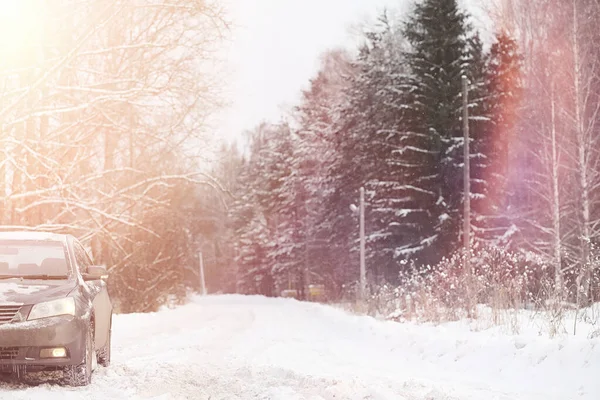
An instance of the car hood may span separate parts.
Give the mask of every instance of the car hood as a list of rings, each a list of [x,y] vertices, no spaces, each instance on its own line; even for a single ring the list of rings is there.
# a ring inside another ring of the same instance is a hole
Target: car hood
[[[25,280],[16,279],[0,280],[0,305],[21,304],[29,305],[65,297],[74,289],[76,285],[74,281]]]

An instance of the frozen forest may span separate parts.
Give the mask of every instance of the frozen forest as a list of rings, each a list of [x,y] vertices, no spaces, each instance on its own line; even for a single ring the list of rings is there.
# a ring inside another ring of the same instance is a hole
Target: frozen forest
[[[600,5],[597,0],[494,0],[487,9],[495,35],[484,35],[466,5],[456,0],[419,0],[385,11],[361,31],[360,46],[333,48],[322,55],[319,70],[306,85],[299,102],[277,122],[265,122],[246,131],[242,143],[220,144],[209,123],[223,102],[216,55],[226,39],[229,23],[219,1],[23,0],[1,15],[0,32],[4,57],[0,59],[0,175],[1,229],[38,230],[73,233],[90,249],[95,261],[110,268],[109,288],[120,312],[153,311],[174,296],[181,299],[200,286],[199,263],[203,263],[208,292],[311,298],[311,288],[318,287],[322,301],[347,303],[356,300],[359,278],[359,192],[365,190],[365,261],[369,311],[381,313],[401,312],[434,319],[474,314],[478,303],[501,308],[561,310],[586,307],[599,298],[600,218],[600,53]],[[465,186],[463,75],[468,79],[470,254],[466,254],[463,242]]]
[[[296,107],[278,123],[266,122],[247,132],[248,150],[240,152],[236,146],[224,147],[214,174],[233,195],[217,217],[220,222],[214,244],[220,259],[210,275],[213,290],[273,296],[292,291],[297,298],[308,299],[310,285],[323,285],[328,301],[355,299],[359,275],[359,219],[356,213],[360,188],[365,187],[366,273],[372,309],[388,305],[422,315],[427,311],[470,314],[481,303],[499,307],[559,310],[590,305],[599,296],[600,182],[599,166],[600,110],[600,5],[597,0],[501,0],[489,7],[497,31],[492,40],[484,40],[469,13],[455,0],[417,0],[407,13],[384,13],[365,30],[359,50],[333,49],[322,56],[321,68],[309,83]],[[464,165],[461,76],[468,77],[471,254],[465,255],[463,244]]]

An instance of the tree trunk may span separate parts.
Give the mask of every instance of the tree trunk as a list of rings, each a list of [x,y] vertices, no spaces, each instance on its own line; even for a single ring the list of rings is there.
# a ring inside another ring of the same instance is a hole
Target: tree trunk
[[[560,218],[559,178],[559,163],[557,154],[556,133],[556,121],[554,84],[552,84],[551,93],[551,136],[552,158],[551,162],[552,168],[552,198],[553,246],[553,262],[555,270],[555,291],[556,301],[560,303],[564,300],[564,288],[562,268],[561,251]]]
[[[590,225],[590,206],[588,172],[588,151],[581,106],[581,70],[579,50],[578,25],[577,0],[573,0],[573,30],[572,32],[574,64],[574,75],[575,118],[577,145],[577,162],[580,186],[581,228],[581,263],[580,284],[578,287],[578,298],[581,304],[587,304],[591,281],[590,244],[591,244]]]

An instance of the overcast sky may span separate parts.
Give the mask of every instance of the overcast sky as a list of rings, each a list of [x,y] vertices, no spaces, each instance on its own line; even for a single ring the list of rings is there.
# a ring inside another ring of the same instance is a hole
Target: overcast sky
[[[319,65],[319,56],[328,49],[338,46],[351,46],[356,38],[352,33],[357,25],[369,19],[373,19],[386,7],[396,10],[406,7],[407,0],[224,0],[229,13],[228,17],[235,25],[231,33],[231,40],[226,53],[227,67],[223,74],[226,78],[226,99],[232,104],[215,120],[216,135],[231,138],[239,137],[244,130],[251,129],[263,120],[278,121],[283,112],[283,107],[297,104],[301,90],[307,86],[309,80],[316,72]],[[476,2],[485,0],[467,0]]]

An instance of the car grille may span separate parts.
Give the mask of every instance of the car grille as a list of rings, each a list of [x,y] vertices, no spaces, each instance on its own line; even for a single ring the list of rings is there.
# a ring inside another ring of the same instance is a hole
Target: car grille
[[[8,323],[12,321],[15,316],[19,311],[21,309],[21,305],[0,305],[0,325]]]
[[[17,347],[0,347],[0,360],[13,360],[17,358],[19,352],[19,348]]]

